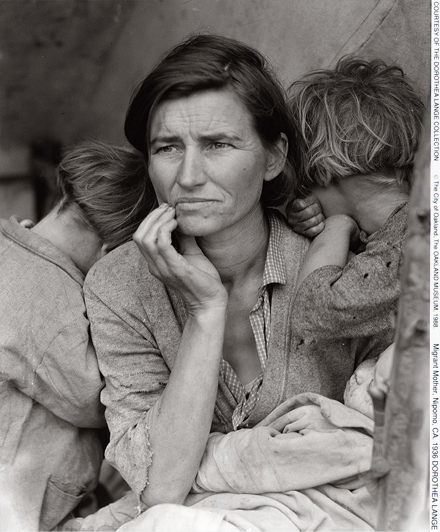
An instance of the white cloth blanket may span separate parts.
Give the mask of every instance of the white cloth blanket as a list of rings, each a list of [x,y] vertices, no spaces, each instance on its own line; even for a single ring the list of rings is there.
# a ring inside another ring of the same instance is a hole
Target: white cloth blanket
[[[376,518],[376,504],[367,488],[366,474],[371,464],[373,421],[338,402],[313,393],[306,393],[293,397],[281,405],[256,427],[227,434],[211,433],[193,489],[183,506],[168,504],[155,506],[121,527],[119,531],[170,532],[200,532],[263,531],[274,532],[364,530],[374,530]]]

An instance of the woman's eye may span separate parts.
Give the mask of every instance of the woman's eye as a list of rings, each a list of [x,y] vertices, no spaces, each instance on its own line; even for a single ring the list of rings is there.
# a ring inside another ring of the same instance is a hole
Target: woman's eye
[[[215,149],[222,149],[230,147],[231,145],[227,143],[223,142],[216,142],[211,146]]]
[[[176,146],[172,145],[166,145],[168,146],[163,146],[159,147],[156,151],[156,153],[171,153],[175,151],[177,149]]]

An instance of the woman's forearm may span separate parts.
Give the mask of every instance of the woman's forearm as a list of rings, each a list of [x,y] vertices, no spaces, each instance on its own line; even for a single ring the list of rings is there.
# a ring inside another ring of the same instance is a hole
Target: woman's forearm
[[[176,359],[167,385],[162,395],[150,412],[150,441],[153,457],[148,476],[148,484],[142,495],[143,502],[148,506],[163,503],[182,503],[189,492],[200,463],[210,431],[217,392],[220,361],[222,354],[226,309],[220,306],[189,317],[184,329]]]
[[[217,270],[203,253],[193,236],[179,235],[179,252],[172,245],[172,233],[177,227],[175,208],[165,203],[149,214],[139,227],[133,238],[146,261],[152,274],[169,288],[177,292],[184,301],[188,316],[180,341],[175,361],[166,387],[148,415],[149,431],[148,437],[153,455],[148,474],[147,485],[140,497],[148,507],[160,503],[183,503],[191,487],[204,451],[211,426],[218,385],[219,369],[222,355],[228,297]]]

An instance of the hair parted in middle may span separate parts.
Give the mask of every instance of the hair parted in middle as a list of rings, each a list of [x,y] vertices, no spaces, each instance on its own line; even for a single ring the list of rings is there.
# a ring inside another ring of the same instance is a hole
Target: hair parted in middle
[[[107,244],[109,251],[130,240],[141,222],[156,205],[156,196],[151,182],[147,174],[144,160],[141,154],[131,148],[108,145],[97,141],[87,141],[68,150],[57,168],[57,183],[61,197],[58,212],[71,208],[78,222],[95,232],[103,243]]]
[[[173,48],[164,58],[160,60],[136,90],[129,107],[125,122],[125,134],[129,142],[137,149],[143,153],[148,165],[149,149],[149,133],[152,119],[158,105],[162,102],[189,96],[202,91],[213,90],[231,89],[238,95],[252,117],[253,123],[263,145],[269,151],[275,149],[281,133],[285,134],[288,140],[287,162],[284,171],[275,179],[263,184],[262,202],[266,206],[279,206],[289,197],[301,153],[299,146],[301,136],[291,117],[284,90],[265,59],[259,52],[236,40],[217,35],[201,34],[190,37]]]
[[[339,61],[334,69],[312,71],[291,85],[289,91],[289,103],[294,118],[300,127],[305,145],[305,151],[302,159],[303,167],[295,184],[294,195],[307,194],[314,185],[327,186],[333,181],[357,174],[371,174],[371,179],[382,186],[399,185],[408,193],[410,189],[413,164],[422,126],[424,106],[416,91],[400,67],[394,65],[390,66],[378,59],[370,61],[347,55]]]

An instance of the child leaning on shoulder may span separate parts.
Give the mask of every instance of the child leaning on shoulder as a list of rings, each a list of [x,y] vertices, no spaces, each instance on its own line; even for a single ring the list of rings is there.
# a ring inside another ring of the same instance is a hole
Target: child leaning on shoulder
[[[399,271],[402,262],[414,157],[421,131],[424,105],[402,70],[396,66],[388,66],[381,60],[366,61],[358,58],[347,57],[340,60],[335,69],[311,72],[290,87],[290,104],[293,116],[300,126],[304,143],[302,169],[286,211],[289,222],[295,231],[313,239],[298,277],[296,298],[303,311],[297,325],[305,336],[309,332],[322,337],[345,336],[350,337],[367,336],[384,332],[393,324],[400,290]]]

